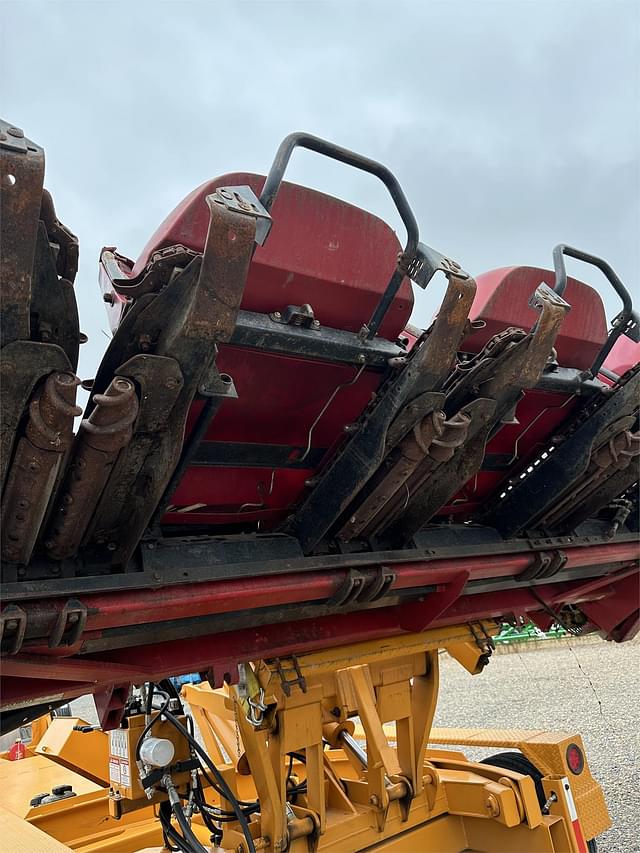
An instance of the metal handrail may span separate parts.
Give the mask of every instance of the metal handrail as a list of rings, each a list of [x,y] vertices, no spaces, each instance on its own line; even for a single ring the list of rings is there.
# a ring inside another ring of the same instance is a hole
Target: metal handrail
[[[382,164],[308,133],[296,132],[287,136],[280,145],[266,179],[260,198],[261,203],[269,212],[281,186],[285,171],[293,151],[297,147],[303,147],[378,177],[387,188],[393,200],[407,232],[407,241],[403,252],[384,292],[364,330],[366,339],[372,339],[380,326],[392,301],[396,294],[418,249],[419,235],[418,225],[407,199],[399,183],[391,171]]]

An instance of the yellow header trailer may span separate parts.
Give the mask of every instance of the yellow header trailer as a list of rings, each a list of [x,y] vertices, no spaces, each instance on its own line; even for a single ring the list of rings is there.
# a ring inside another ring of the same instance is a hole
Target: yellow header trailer
[[[444,649],[473,674],[481,672],[491,653],[496,623],[483,621],[282,659],[264,660],[242,665],[239,684],[215,690],[205,683],[183,687],[185,709],[160,711],[148,718],[133,702],[121,728],[108,734],[85,726],[76,719],[57,718],[34,729],[34,740],[21,762],[0,761],[3,789],[1,850],[78,851],[85,853],[125,853],[161,849],[167,840],[175,849],[246,853],[393,851],[442,853],[585,853],[596,849],[592,839],[610,826],[602,791],[591,776],[580,736],[569,732],[432,729],[439,685],[438,651]],[[485,763],[469,762],[461,751],[440,748],[444,744],[496,747],[504,752]],[[189,714],[198,724],[199,738],[192,738]],[[149,757],[164,750],[168,764]]]

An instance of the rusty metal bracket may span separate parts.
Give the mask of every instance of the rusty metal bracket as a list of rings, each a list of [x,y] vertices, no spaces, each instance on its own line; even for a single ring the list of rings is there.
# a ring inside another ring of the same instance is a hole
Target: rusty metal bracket
[[[29,340],[30,336],[30,315],[32,275],[44,181],[44,150],[26,138],[22,130],[0,119],[0,291],[2,306],[0,322],[0,347],[19,339]]]
[[[375,402],[364,414],[359,423],[360,428],[324,471],[317,485],[307,498],[288,527],[300,540],[306,552],[310,552],[350,506],[349,517],[357,516],[369,494],[361,494],[376,474],[385,458],[428,413],[442,407],[444,395],[439,391],[449,373],[467,324],[468,315],[476,290],[475,280],[450,275],[447,290],[440,311],[433,325],[414,346],[399,374],[390,377]],[[343,525],[344,539],[352,538],[357,534]],[[397,482],[394,491],[382,490],[387,495],[397,494],[403,483]]]
[[[4,609],[0,615],[0,649],[3,654],[14,655],[20,651],[25,636],[27,624],[27,613],[20,607],[13,604],[8,604]]]
[[[463,270],[457,262],[419,241],[413,258],[407,268],[407,274],[420,288],[425,289],[436,272],[441,271],[449,276],[453,275],[461,279],[470,279],[469,274]]]
[[[483,622],[474,623],[469,621],[468,626],[470,631],[473,636],[475,643],[482,653],[480,662],[483,666],[487,665],[491,656],[495,650],[495,642],[493,638],[487,631]]]
[[[18,426],[25,412],[35,387],[40,379],[56,371],[63,373],[72,371],[72,367],[66,355],[60,347],[53,345],[24,340],[20,340],[3,347],[0,362],[0,484],[4,485],[5,479],[12,456],[12,450],[18,439]]]
[[[186,420],[193,399],[200,388],[210,389],[216,343],[230,340],[234,330],[255,241],[256,220],[252,216],[231,211],[207,195],[210,212],[209,228],[203,255],[195,258],[157,294],[148,293],[131,306],[113,338],[96,378],[96,392],[103,393],[115,373],[134,380],[140,392],[140,408],[132,439],[117,459],[90,524],[83,544],[93,542],[100,547],[106,544],[114,564],[125,566],[165,492],[181,456]],[[231,378],[220,376],[225,396],[209,397],[214,406],[234,394]]]
[[[2,532],[1,552],[3,560],[11,563],[26,564],[30,558],[65,455],[72,439],[73,418],[82,412],[75,404],[76,389],[81,381],[70,372],[52,373],[36,391],[30,402],[23,435],[19,438],[3,495],[1,516]]]
[[[62,646],[73,646],[80,638],[85,628],[88,614],[88,607],[76,599],[69,599],[59,613],[49,636],[48,647],[52,649]]]
[[[89,417],[82,421],[73,448],[73,457],[54,502],[54,507],[44,539],[44,546],[52,559],[63,559],[75,553],[82,539],[114,464],[120,452],[130,442],[133,432],[133,425],[138,413],[139,405],[134,383],[125,377],[115,376],[104,394],[94,394],[94,407]]]
[[[255,242],[259,245],[263,245],[271,229],[272,219],[269,213],[249,186],[232,186],[217,188],[210,197],[215,203],[223,205],[226,209],[232,212],[253,216],[256,220]]]
[[[469,403],[460,410],[459,414],[469,418],[464,441],[453,453],[448,460],[439,465],[424,481],[417,484],[409,500],[399,516],[384,530],[384,537],[395,543],[407,543],[413,536],[470,478],[479,468],[484,457],[488,432],[495,416],[495,401],[491,399],[479,398]]]
[[[125,268],[130,262],[123,256],[117,253],[114,247],[106,247],[102,249],[100,257],[100,282],[103,292],[103,301],[113,305],[115,301],[114,293],[125,299],[138,299],[144,294],[158,291],[167,284],[177,268],[183,269],[197,257],[198,253],[185,247],[178,243],[154,252],[144,269],[135,276],[127,277]]]

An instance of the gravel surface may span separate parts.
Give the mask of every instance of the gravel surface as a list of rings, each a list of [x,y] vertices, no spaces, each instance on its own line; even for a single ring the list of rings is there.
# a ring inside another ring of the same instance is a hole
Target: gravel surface
[[[598,839],[599,853],[640,853],[638,826],[640,807],[638,768],[638,701],[640,681],[640,637],[633,642],[617,645],[590,638],[573,641],[549,641],[549,645],[534,650],[521,645],[521,651],[495,655],[482,675],[472,677],[456,662],[445,654],[441,655],[441,687],[435,725],[457,727],[536,728],[577,731],[583,737],[592,774],[603,787],[613,822],[612,828]],[[73,712],[93,723],[95,714],[92,698],[84,697],[72,703]],[[497,751],[489,749],[468,749],[462,749],[471,760],[477,760]]]
[[[551,646],[529,651],[523,643],[521,652],[494,655],[482,674],[472,677],[456,662],[445,654],[441,654],[441,685],[435,725],[455,727],[485,727],[572,730],[582,734],[591,772],[603,788],[613,823],[610,830],[598,838],[599,853],[639,853],[638,819],[640,815],[638,727],[638,701],[640,681],[640,638],[622,645],[586,638],[582,641],[548,641]],[[494,749],[468,749],[462,749],[472,761],[499,751]]]

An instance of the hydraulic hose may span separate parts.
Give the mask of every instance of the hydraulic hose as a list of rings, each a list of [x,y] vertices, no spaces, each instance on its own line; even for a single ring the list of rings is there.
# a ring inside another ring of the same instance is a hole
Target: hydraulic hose
[[[247,819],[240,805],[213,761],[199,743],[177,719],[173,714],[168,711],[164,711],[164,716],[189,742],[194,750],[207,765],[211,771],[219,786],[224,797],[231,803],[236,816],[241,827],[247,847],[248,853],[256,853],[255,845],[250,831]]]
[[[179,796],[170,775],[166,774],[163,778],[163,784],[167,791],[173,814],[176,818],[185,839],[192,849],[193,853],[208,853],[207,849],[201,843],[193,831],[186,817],[182,808]]]

